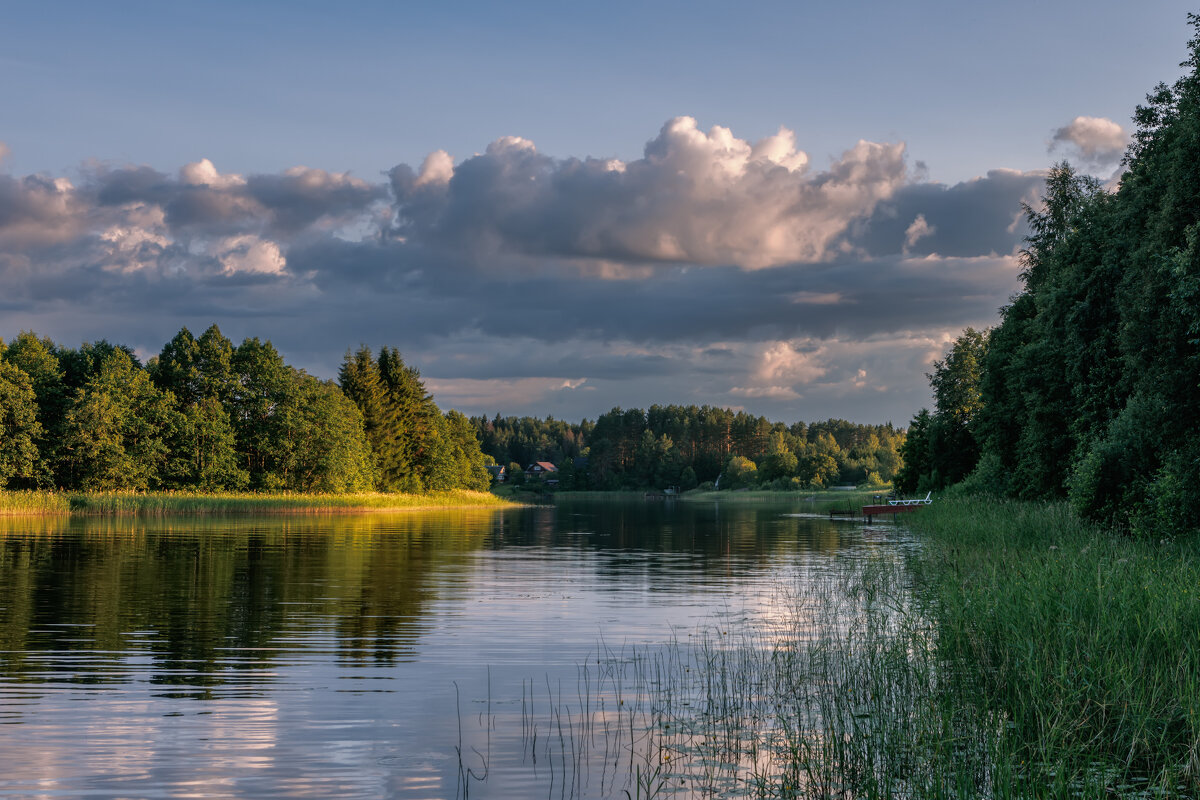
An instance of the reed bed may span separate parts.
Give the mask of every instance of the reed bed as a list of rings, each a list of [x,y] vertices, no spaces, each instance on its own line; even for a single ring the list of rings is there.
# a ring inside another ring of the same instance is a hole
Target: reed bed
[[[513,505],[487,492],[456,490],[416,495],[410,494],[376,493],[346,494],[259,493],[113,492],[82,493],[23,491],[0,491],[0,515],[26,515],[63,514],[87,516],[119,515],[284,514],[321,514],[456,508],[499,508]]]
[[[772,613],[712,623],[660,647],[611,649],[601,645],[595,656],[579,666],[574,687],[529,681],[523,694],[521,721],[527,764],[543,773],[555,797],[809,798],[974,797],[996,795],[996,748],[1003,728],[999,716],[948,703],[931,626],[914,604],[903,563],[881,558],[848,566],[839,574],[783,589]]]
[[[967,500],[937,504],[913,517],[922,538],[913,549],[846,563],[825,577],[782,589],[771,613],[705,625],[658,648],[602,648],[578,669],[575,687],[527,682],[520,718],[528,765],[547,772],[553,797],[699,798],[1197,798],[1200,793],[1200,566],[1194,542],[1136,541],[1080,522],[1065,506]]]
[[[1067,506],[967,499],[937,504],[913,516],[912,527],[923,535],[927,550],[915,569],[936,617],[940,654],[972,678],[963,701],[1001,711],[1011,732],[1005,757],[1035,785],[1043,783],[1065,798],[1081,783],[1102,784],[1107,796],[1195,797],[1200,794],[1200,559],[1195,540],[1137,539],[1082,522]]]

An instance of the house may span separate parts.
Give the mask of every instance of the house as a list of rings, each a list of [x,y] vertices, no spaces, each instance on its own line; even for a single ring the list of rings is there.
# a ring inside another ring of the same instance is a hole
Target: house
[[[543,461],[538,461],[530,465],[525,471],[526,477],[530,479],[541,478],[549,474],[557,473],[557,466],[549,462]]]
[[[502,465],[487,465],[486,468],[490,475],[493,482],[498,483],[504,483],[507,479],[507,468]]]

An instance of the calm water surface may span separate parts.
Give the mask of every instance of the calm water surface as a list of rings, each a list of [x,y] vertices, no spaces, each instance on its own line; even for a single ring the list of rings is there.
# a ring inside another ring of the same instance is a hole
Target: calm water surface
[[[545,768],[532,769],[522,745],[522,693],[528,684],[541,693],[575,689],[580,665],[604,652],[659,645],[709,622],[768,615],[780,589],[902,542],[896,529],[797,516],[804,506],[592,501],[502,512],[449,512],[303,518],[174,518],[147,520],[0,520],[0,792],[1,797],[221,798],[310,797],[446,798],[461,795],[458,748],[478,771],[487,756],[488,781],[470,783],[469,796],[487,798],[560,796]]]

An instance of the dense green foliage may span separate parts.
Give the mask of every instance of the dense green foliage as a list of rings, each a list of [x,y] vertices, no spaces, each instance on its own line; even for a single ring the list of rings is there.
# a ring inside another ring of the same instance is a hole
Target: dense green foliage
[[[395,349],[383,348],[377,361],[365,350],[346,360],[373,369],[378,387],[363,389],[348,366],[343,368],[342,387],[287,365],[270,342],[252,338],[235,347],[214,324],[197,339],[185,327],[145,366],[129,348],[102,341],[71,349],[24,331],[0,350],[0,488],[57,488],[92,492],[174,490],[221,492],[245,490],[336,493],[380,490],[413,492],[487,488],[484,460],[469,421],[455,411],[443,416],[426,393],[416,370],[406,366]]]
[[[572,424],[550,418],[476,417],[471,420],[484,452],[500,464],[528,465],[539,460],[558,464],[560,489],[678,488],[686,490],[719,480],[721,489],[761,487],[778,489],[822,487],[840,483],[882,485],[890,482],[902,463],[898,452],[905,433],[889,425],[861,425],[834,419],[823,422],[785,424],[725,408],[652,405],[648,410],[615,408],[591,422]]]
[[[901,452],[904,463],[895,480],[897,489],[904,492],[923,492],[959,482],[975,468],[980,456],[980,447],[976,432],[979,417],[983,407],[980,384],[989,341],[988,335],[968,328],[953,344],[943,361],[934,362],[934,372],[928,375],[934,391],[935,414],[923,409],[913,420]]]
[[[32,476],[37,458],[36,440],[42,431],[36,419],[36,399],[29,377],[17,367],[0,361],[0,486],[4,485],[11,477]]]
[[[967,426],[978,449],[962,446],[939,451],[932,443],[947,419],[939,388],[937,413],[915,421],[909,447],[922,437],[927,441],[918,475],[905,471],[904,483],[914,485],[922,479],[934,486],[961,478],[968,458],[980,454],[972,484],[1003,494],[1029,499],[1068,498],[1079,514],[1144,531],[1166,532],[1195,527],[1186,511],[1187,493],[1200,479],[1200,252],[1200,17],[1189,16],[1196,35],[1189,44],[1188,72],[1172,86],[1159,85],[1135,114],[1136,130],[1117,191],[1111,193],[1064,162],[1049,172],[1041,207],[1026,209],[1032,232],[1023,255],[1023,289],[1003,311],[1000,324],[982,342],[979,378],[959,376],[950,382],[978,389],[980,404]],[[921,458],[907,452],[913,471]]]
[[[415,368],[406,366],[395,349],[383,348],[376,359],[365,346],[354,353],[347,353],[339,374],[342,389],[361,411],[366,433],[379,464],[379,485],[383,489],[412,492],[461,488],[485,490],[491,478],[484,468],[485,460],[470,422],[456,410],[442,414],[426,391]]]
[[[911,524],[925,544],[913,564],[936,627],[939,674],[948,680],[944,700],[960,719],[975,714],[993,724],[983,734],[995,737],[993,766],[1014,797],[1194,797],[1198,786],[1196,741],[1200,741],[1200,650],[1196,633],[1200,626],[1200,562],[1190,538],[1163,542],[1129,538],[1080,519],[1065,503],[1005,501],[983,504],[975,500],[940,501],[910,519]]]

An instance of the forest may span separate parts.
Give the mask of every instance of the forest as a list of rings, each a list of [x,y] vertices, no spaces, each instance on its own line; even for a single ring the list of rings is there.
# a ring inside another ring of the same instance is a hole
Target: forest
[[[1115,190],[1061,162],[1048,173],[1042,205],[1024,209],[1032,230],[1022,254],[1022,289],[1001,312],[999,324],[989,331],[966,330],[931,376],[936,407],[914,417],[903,452],[906,464],[896,480],[901,488],[924,491],[962,482],[965,489],[1027,499],[1066,498],[1082,516],[1146,534],[1178,533],[1196,526],[1186,512],[1189,495],[1200,482],[1200,204],[1200,17],[1190,14],[1193,33],[1184,75],[1172,85],[1159,84],[1134,113],[1135,131]]]
[[[236,346],[214,325],[196,338],[186,327],[143,365],[131,348],[102,340],[71,349],[26,330],[0,346],[0,489],[126,490],[351,492],[372,490],[414,493],[460,488],[486,489],[490,479],[484,464],[506,464],[514,475],[536,460],[557,464],[560,489],[694,488],[719,482],[719,488],[805,489],[846,483],[884,485],[898,472],[904,431],[889,425],[859,425],[842,420],[790,425],[723,408],[669,405],[607,412],[593,422],[495,416],[468,418],[456,411],[440,412],[415,370],[391,347],[347,351],[336,381],[323,381],[287,364],[271,343],[250,337]]]
[[[126,490],[352,492],[372,490],[414,492],[454,489],[487,489],[489,478],[471,423],[455,410],[442,414],[426,391],[417,370],[404,364],[397,349],[384,347],[375,356],[366,346],[346,355],[337,382],[320,380],[286,363],[270,342],[249,337],[236,347],[214,325],[197,338],[184,328],[144,365],[131,348],[102,340],[71,349],[27,331],[0,345],[0,489]]]
[[[738,411],[708,406],[653,405],[647,410],[613,408],[593,422],[569,423],[551,418],[514,417],[470,418],[485,454],[514,470],[536,461],[548,461],[559,466],[559,488],[571,490],[607,490],[676,487],[684,491],[720,481],[719,488],[807,489],[838,484],[887,485],[902,465],[898,451],[906,434],[890,425],[863,425],[835,419],[807,424],[799,422],[788,425]]]

